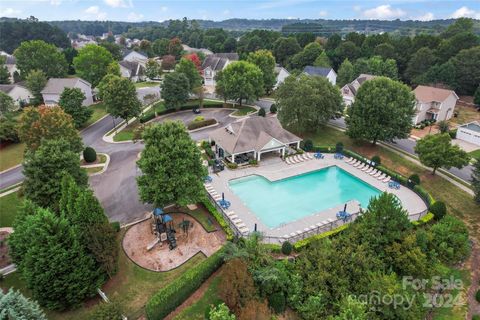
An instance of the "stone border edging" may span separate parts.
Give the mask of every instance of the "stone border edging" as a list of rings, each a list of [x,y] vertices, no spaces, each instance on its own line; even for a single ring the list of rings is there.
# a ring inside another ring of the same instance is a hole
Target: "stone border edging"
[[[18,164],[12,167],[6,169],[2,171],[0,171],[0,174],[3,174],[9,171],[17,168],[21,166],[23,164],[19,163],[21,164]]]

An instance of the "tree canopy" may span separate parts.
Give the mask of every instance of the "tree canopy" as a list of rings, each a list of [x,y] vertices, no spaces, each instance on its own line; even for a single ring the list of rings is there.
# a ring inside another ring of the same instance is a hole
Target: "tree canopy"
[[[356,78],[354,68],[351,62],[347,59],[345,59],[340,66],[338,72],[338,74],[336,82],[337,84],[340,88],[347,84],[351,82]]]
[[[0,92],[0,117],[2,117],[6,115],[8,113],[14,110],[15,108],[14,102],[12,98],[8,95],[3,92]]]
[[[283,66],[286,66],[290,57],[301,51],[302,49],[298,43],[297,39],[293,37],[280,37],[274,42],[273,47],[273,52],[278,63],[279,63]]]
[[[10,288],[7,293],[3,293],[3,290],[0,290],[0,318],[5,319],[17,319],[21,320],[25,319],[48,320],[44,313],[40,308],[37,302],[27,298],[20,293],[20,291],[14,291],[13,288]]]
[[[349,117],[346,118],[347,130],[347,134],[352,138],[360,138],[372,141],[374,145],[378,140],[391,141],[395,139],[408,137],[412,127],[412,118],[414,114],[415,100],[414,96],[409,87],[401,83],[385,77],[380,77],[365,82],[358,91],[354,102],[348,110]]]
[[[59,105],[65,112],[71,116],[74,122],[76,128],[80,128],[91,116],[93,112],[93,110],[89,108],[81,106],[85,98],[85,94],[78,88],[65,88],[60,96]]]
[[[28,89],[29,89],[33,96],[30,102],[34,105],[39,105],[43,103],[43,97],[41,93],[47,82],[47,77],[45,73],[41,70],[31,70],[26,77],[26,85]]]
[[[78,54],[73,60],[73,64],[76,71],[79,76],[85,80],[91,83],[92,87],[96,87],[101,80],[107,73],[108,66],[115,60],[112,55],[106,48],[93,44],[89,44],[84,47],[80,49]]]
[[[129,79],[116,76],[111,76],[105,85],[102,91],[102,98],[108,112],[112,115],[128,121],[128,119],[139,115],[141,111],[141,103],[138,99],[135,86]]]
[[[247,56],[247,61],[255,65],[262,71],[263,77],[263,83],[264,91],[267,93],[271,92],[276,82],[275,67],[275,59],[271,52],[267,50],[259,50],[254,52],[249,53],[248,58]]]
[[[202,85],[202,79],[196,65],[195,64],[192,60],[185,58],[181,58],[180,60],[175,67],[175,72],[179,73],[183,73],[187,78],[189,83],[189,88],[192,93],[193,89],[197,88]]]
[[[41,40],[33,40],[22,42],[20,46],[13,52],[16,59],[16,68],[20,71],[20,75],[24,80],[32,70],[42,70],[48,78],[55,77],[64,77],[67,73],[68,65],[64,55],[58,50],[58,48]]]
[[[173,72],[165,75],[162,85],[162,98],[164,99],[165,103],[167,109],[177,109],[187,102],[189,97],[189,92],[191,91],[190,84],[189,80],[185,74],[180,72]]]
[[[151,203],[157,207],[162,208],[170,204],[185,205],[199,201],[204,194],[203,185],[203,180],[207,173],[206,169],[202,164],[200,152],[195,143],[190,137],[184,125],[179,122],[166,121],[146,128],[143,134],[145,147],[137,163],[142,172],[141,176],[137,178],[141,201]]]

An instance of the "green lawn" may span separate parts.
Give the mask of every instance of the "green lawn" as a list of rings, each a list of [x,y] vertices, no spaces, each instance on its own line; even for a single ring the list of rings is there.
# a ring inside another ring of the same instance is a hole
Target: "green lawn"
[[[25,148],[25,143],[14,143],[0,149],[0,171],[3,171],[19,164],[23,161],[23,156]]]
[[[90,175],[91,174],[99,172],[104,168],[102,167],[93,167],[91,168],[84,168],[87,173],[88,174]]]
[[[22,202],[22,197],[19,197],[18,191],[9,194],[0,198],[0,227],[11,227],[16,216],[18,211],[18,209]]]
[[[199,263],[205,259],[203,255],[197,255],[180,267],[169,272],[152,272],[139,267],[129,260],[120,247],[119,250],[119,271],[111,280],[104,285],[102,289],[110,299],[116,299],[123,308],[123,312],[130,319],[137,319],[144,314],[144,306],[150,297],[158,290],[166,285],[181,274]],[[86,302],[86,306],[73,310],[62,312],[46,311],[48,318],[54,320],[66,319],[79,320],[85,320],[90,319],[90,314],[92,307],[100,300],[97,298],[93,301]],[[19,290],[27,296],[31,296],[29,290],[25,288],[25,283],[21,280],[18,271],[5,277],[1,284],[2,288],[6,288],[13,287]],[[119,235],[123,235],[123,232]]]
[[[217,230],[217,229],[214,223],[215,220],[205,208],[200,204],[197,205],[197,209],[193,210],[189,210],[187,207],[183,207],[182,206],[181,211],[185,212],[197,219],[198,221],[204,228],[208,232],[212,232]],[[165,210],[168,212],[176,212],[174,208],[170,210]]]
[[[107,114],[106,108],[103,103],[104,102],[102,102],[89,106],[90,109],[93,109],[93,113],[89,120],[83,125],[83,128],[85,128],[94,123],[103,117]]]
[[[139,82],[135,83],[135,85],[136,88],[151,87],[159,86],[161,84],[158,82]]]
[[[469,153],[472,157],[477,159],[480,160],[480,149],[476,149],[478,150],[475,150]]]
[[[136,120],[120,131],[116,134],[114,135],[113,140],[116,142],[133,140],[135,131],[138,127],[141,124]]]
[[[449,292],[452,296],[452,298],[460,297],[462,298],[457,300],[459,305],[455,305],[452,307],[444,307],[436,308],[433,314],[433,320],[461,320],[465,319],[465,314],[467,313],[468,305],[467,303],[461,303],[462,301],[466,301],[466,292],[467,292],[471,282],[470,273],[466,270],[450,269],[448,276],[443,278],[454,277],[452,278],[456,280],[460,280],[463,286],[463,290],[454,289]],[[448,295],[445,295],[445,302],[449,301]],[[451,302],[455,303],[456,299]]]
[[[240,107],[241,106],[237,106],[234,108],[238,110],[233,113],[234,116],[244,116],[250,113],[252,113],[256,111],[256,109],[252,107],[248,106],[244,106]]]

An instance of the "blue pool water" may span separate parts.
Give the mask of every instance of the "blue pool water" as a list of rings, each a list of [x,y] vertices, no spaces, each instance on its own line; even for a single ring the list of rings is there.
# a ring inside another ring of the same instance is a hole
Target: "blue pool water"
[[[254,175],[229,181],[229,187],[256,216],[269,228],[275,228],[282,224],[300,219],[327,209],[344,204],[352,199],[360,202],[363,208],[367,207],[371,197],[379,195],[380,191],[336,166],[327,168],[288,178],[277,181],[271,182],[263,177]]]

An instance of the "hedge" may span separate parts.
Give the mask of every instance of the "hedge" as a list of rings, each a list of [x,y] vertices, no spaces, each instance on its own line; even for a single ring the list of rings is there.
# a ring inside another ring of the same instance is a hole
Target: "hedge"
[[[301,250],[313,241],[314,241],[328,237],[335,235],[344,230],[348,227],[348,224],[345,224],[341,226],[327,232],[321,233],[299,241],[295,243],[293,247],[297,251]]]
[[[203,199],[201,202],[205,207],[214,217],[225,232],[227,236],[227,240],[232,240],[234,235],[234,234],[228,223],[227,223],[223,217],[223,216],[208,199]]]
[[[212,125],[217,123],[217,121],[216,120],[212,118],[213,119],[209,119],[193,122],[189,123],[187,127],[188,130],[193,130],[201,128]]]
[[[188,270],[165,287],[156,292],[147,303],[145,308],[148,320],[159,320],[163,319],[180,305],[196,290],[201,286],[203,282],[211,276],[223,263],[223,248],[222,248],[210,257]]]

